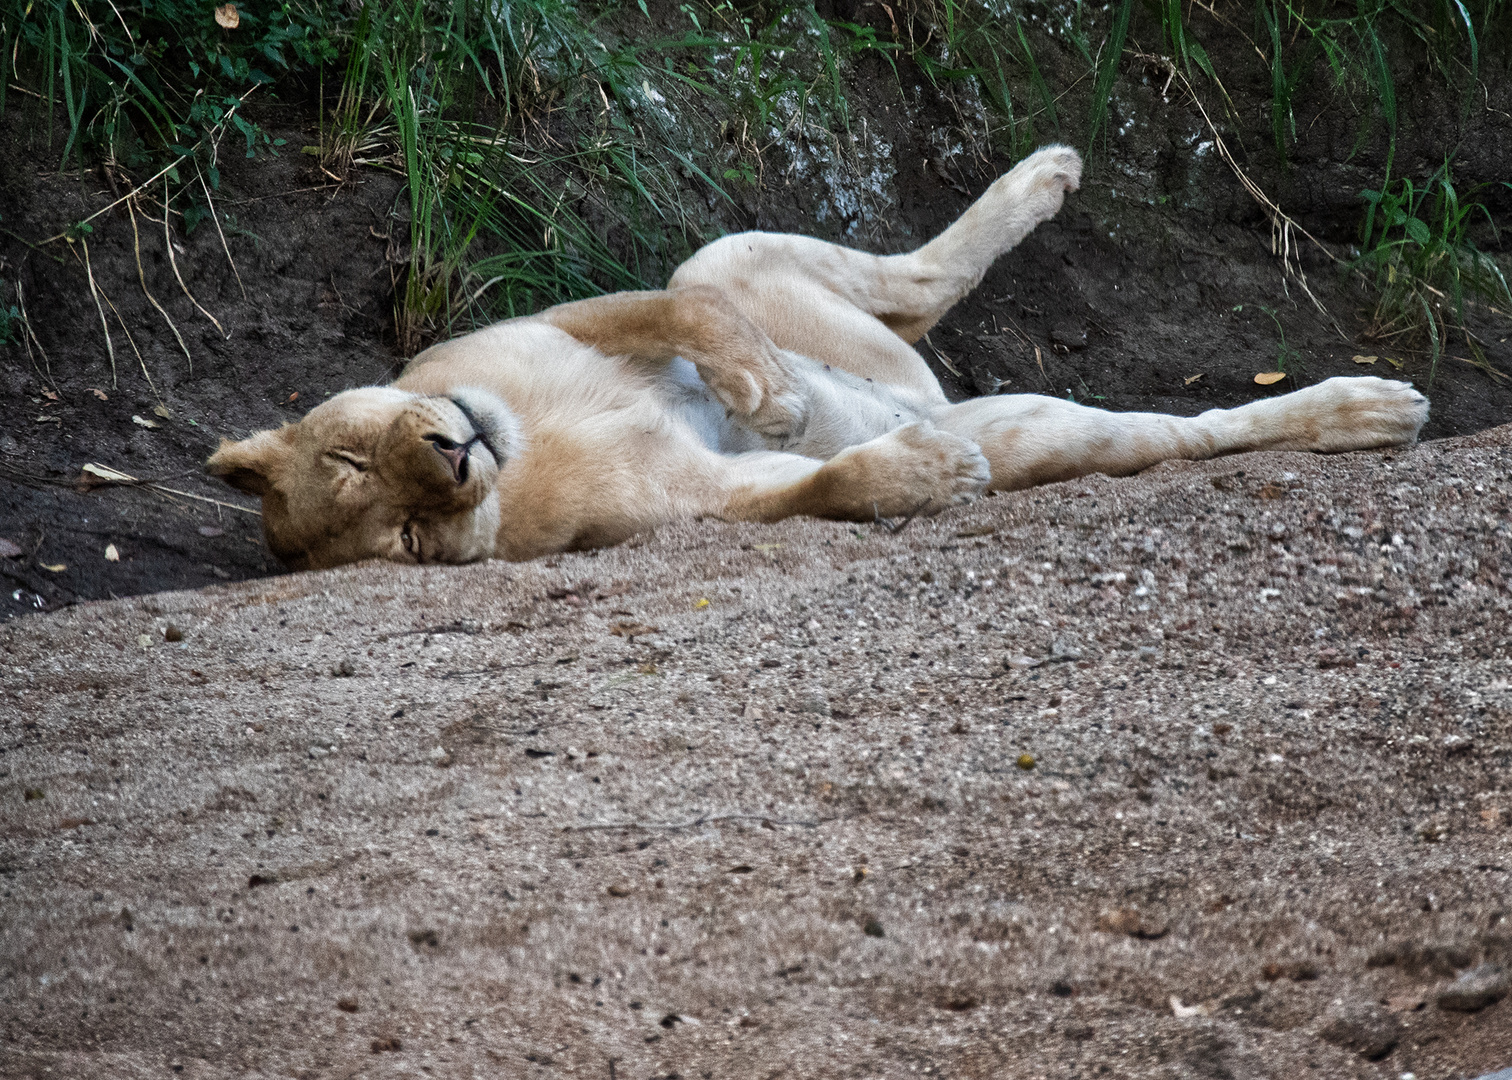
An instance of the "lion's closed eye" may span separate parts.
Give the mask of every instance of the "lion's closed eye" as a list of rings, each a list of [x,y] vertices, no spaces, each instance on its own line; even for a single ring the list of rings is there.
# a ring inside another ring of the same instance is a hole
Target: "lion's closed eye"
[[[346,450],[332,450],[327,452],[326,456],[350,466],[358,472],[366,472],[368,468],[368,460],[364,457]]]

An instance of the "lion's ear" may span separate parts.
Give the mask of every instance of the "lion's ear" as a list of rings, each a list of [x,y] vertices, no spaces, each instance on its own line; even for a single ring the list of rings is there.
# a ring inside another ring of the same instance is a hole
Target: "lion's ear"
[[[223,438],[218,449],[206,462],[206,471],[245,493],[261,497],[269,493],[277,477],[289,466],[293,448],[289,433],[292,429],[288,424],[282,429],[259,432],[247,439],[235,442]]]

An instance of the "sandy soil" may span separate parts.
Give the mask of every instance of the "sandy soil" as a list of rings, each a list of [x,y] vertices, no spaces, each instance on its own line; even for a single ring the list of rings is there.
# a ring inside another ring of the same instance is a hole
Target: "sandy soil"
[[[1252,455],[993,498],[899,532],[803,521],[771,527],[690,524],[597,556],[462,568],[357,567],[81,606],[0,626],[0,1047],[4,1076],[893,1077],[1469,1077],[1512,1064],[1512,832],[1512,426],[1385,455]]]

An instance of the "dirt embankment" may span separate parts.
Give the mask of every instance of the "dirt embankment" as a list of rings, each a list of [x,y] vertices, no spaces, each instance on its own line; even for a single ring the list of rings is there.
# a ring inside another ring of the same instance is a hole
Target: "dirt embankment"
[[[509,1076],[1399,1077],[1456,1080],[1512,1064],[1512,637],[1512,427],[1384,455],[1253,455],[999,497],[893,533],[810,521],[765,528],[691,524],[601,555],[463,568],[362,567],[77,607],[0,627],[0,905],[0,1039],[6,1076]]]

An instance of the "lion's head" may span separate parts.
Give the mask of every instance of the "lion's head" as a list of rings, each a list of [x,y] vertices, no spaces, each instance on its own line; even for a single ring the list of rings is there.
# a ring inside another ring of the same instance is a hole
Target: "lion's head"
[[[375,557],[411,563],[464,563],[493,556],[499,523],[498,474],[506,459],[519,452],[519,421],[497,397],[481,389],[460,389],[446,396],[423,396],[391,388],[368,388],[343,392],[314,409],[300,421],[235,442],[225,440],[207,462],[207,470],[242,491],[262,497],[264,534],[271,550],[290,569],[319,569]]]

